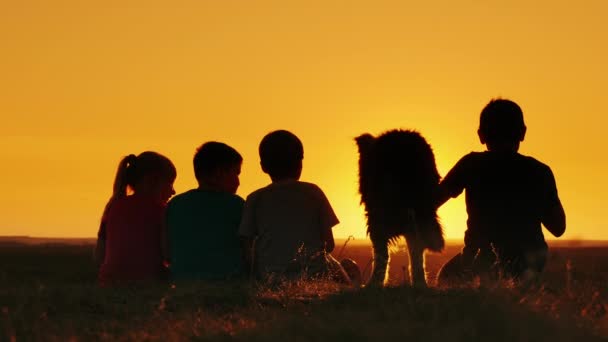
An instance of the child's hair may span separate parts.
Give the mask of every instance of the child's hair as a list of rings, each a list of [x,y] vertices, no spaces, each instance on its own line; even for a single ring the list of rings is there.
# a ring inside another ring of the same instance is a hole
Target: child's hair
[[[105,217],[108,210],[112,203],[115,199],[127,196],[128,187],[136,192],[141,180],[146,176],[152,176],[157,177],[159,181],[170,180],[175,179],[176,175],[176,169],[172,162],[166,157],[158,153],[150,151],[145,151],[138,156],[131,154],[123,158],[120,162],[118,166],[113,186],[113,193],[104,210],[103,218]]]
[[[259,146],[259,153],[263,170],[272,177],[287,177],[291,176],[298,171],[301,162],[303,158],[303,147],[302,143],[297,136],[290,132],[285,130],[277,130],[266,135],[262,140]]]
[[[194,169],[196,179],[200,181],[206,177],[211,175],[218,170],[224,170],[242,163],[242,156],[233,148],[226,144],[219,142],[212,141],[205,143],[198,148],[193,159]]]
[[[479,132],[485,136],[486,142],[491,144],[496,143],[510,143],[517,142],[526,128],[524,122],[522,109],[514,101],[498,98],[490,101],[484,108],[481,113],[480,118]]]
[[[146,151],[137,156],[131,154],[123,158],[119,164],[114,182],[113,193],[113,198],[126,196],[128,187],[137,192],[140,181],[145,177],[150,176],[158,177],[159,180],[170,180],[176,178],[176,169],[172,162],[166,157],[158,153],[150,151]]]

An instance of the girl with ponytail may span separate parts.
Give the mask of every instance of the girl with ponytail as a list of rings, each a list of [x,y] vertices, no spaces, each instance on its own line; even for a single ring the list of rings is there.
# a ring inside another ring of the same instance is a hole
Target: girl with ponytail
[[[164,156],[155,152],[147,151],[137,156],[132,154],[125,157],[119,163],[114,182],[112,195],[106,205],[102,216],[95,253],[96,261],[100,265],[99,280],[102,286],[127,282],[160,279],[163,272],[163,264],[165,207],[168,200],[174,193],[173,184],[176,177],[176,170],[172,162]]]

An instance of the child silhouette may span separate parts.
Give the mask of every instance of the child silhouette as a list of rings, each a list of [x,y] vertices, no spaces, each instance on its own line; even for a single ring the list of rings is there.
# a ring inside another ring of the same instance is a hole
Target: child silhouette
[[[233,148],[221,142],[206,142],[197,149],[193,162],[195,174],[199,187],[175,196],[169,203],[167,211],[167,221],[171,275],[172,279],[226,280],[242,275],[244,263],[237,231],[241,218],[244,200],[235,194],[238,188],[242,161],[241,155]]]
[[[254,254],[246,253],[253,256],[252,264],[256,277],[263,280],[271,280],[283,278],[291,279],[306,276],[326,276],[342,282],[350,282],[349,277],[338,261],[329,254],[335,247],[332,228],[339,222],[327,198],[321,189],[315,184],[299,181],[302,170],[303,146],[300,140],[293,133],[283,130],[268,133],[262,140],[259,147],[262,170],[270,176],[272,183],[251,193],[247,198],[239,231],[251,250],[255,241]]]
[[[522,110],[515,102],[505,99],[492,99],[481,112],[478,134],[481,143],[486,145],[487,151],[469,153],[456,163],[440,183],[439,206],[450,198],[456,197],[466,190],[466,205],[468,218],[463,251],[443,266],[438,277],[439,284],[465,280],[472,275],[480,275],[491,270],[494,264],[503,276],[525,282],[536,278],[544,268],[548,248],[542,231],[541,224],[552,234],[558,238],[566,229],[565,214],[558,196],[555,180],[551,168],[531,157],[517,153],[526,133]]]
[[[96,248],[96,260],[100,264],[99,281],[102,286],[135,281],[158,280],[163,276],[164,270],[163,264],[164,226],[166,201],[174,194],[173,184],[176,177],[175,167],[169,159],[155,152],[147,151],[137,156],[131,155],[123,158],[119,165],[115,179],[113,193],[103,213]],[[129,187],[134,194],[126,194]]]

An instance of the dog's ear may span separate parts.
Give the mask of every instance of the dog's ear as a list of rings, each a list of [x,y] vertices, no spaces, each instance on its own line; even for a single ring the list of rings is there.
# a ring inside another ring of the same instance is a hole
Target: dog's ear
[[[355,138],[359,151],[360,154],[366,152],[370,149],[374,142],[376,138],[374,137],[370,134],[369,133],[365,133],[365,134],[359,136]]]

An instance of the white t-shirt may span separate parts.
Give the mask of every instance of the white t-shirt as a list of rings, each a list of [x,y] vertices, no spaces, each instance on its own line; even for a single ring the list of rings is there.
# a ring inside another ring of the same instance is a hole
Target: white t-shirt
[[[310,255],[324,250],[322,232],[334,226],[339,222],[328,200],[322,190],[314,184],[292,180],[273,183],[252,193],[247,197],[239,230],[239,235],[253,238],[257,237],[254,256],[255,268],[260,276],[272,272],[284,272],[291,261],[300,253]]]

